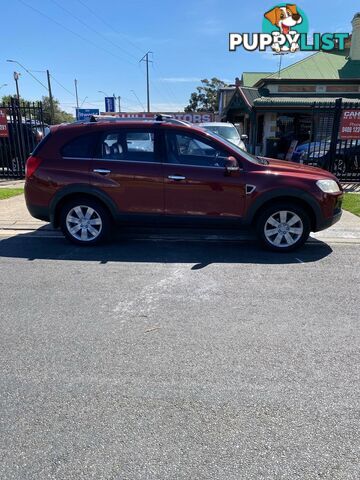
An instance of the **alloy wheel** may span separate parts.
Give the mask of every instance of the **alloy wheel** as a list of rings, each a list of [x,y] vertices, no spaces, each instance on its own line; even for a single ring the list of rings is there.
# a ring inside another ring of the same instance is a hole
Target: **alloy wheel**
[[[100,235],[103,225],[101,217],[94,208],[84,205],[79,205],[71,208],[66,217],[66,226],[68,231],[75,239],[83,242],[87,242],[95,240]]]
[[[304,230],[304,226],[300,216],[291,211],[285,210],[281,210],[272,214],[267,220],[264,227],[264,233],[267,241],[273,246],[279,248],[286,248],[295,245],[302,237]]]

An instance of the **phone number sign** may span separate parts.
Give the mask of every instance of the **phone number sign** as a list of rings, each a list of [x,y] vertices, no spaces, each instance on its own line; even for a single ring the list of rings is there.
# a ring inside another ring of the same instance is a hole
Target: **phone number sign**
[[[349,139],[360,139],[360,109],[350,109],[342,111],[342,114],[340,126],[340,139],[346,140]]]
[[[7,137],[9,136],[7,118],[7,111],[4,109],[0,109],[0,137]]]

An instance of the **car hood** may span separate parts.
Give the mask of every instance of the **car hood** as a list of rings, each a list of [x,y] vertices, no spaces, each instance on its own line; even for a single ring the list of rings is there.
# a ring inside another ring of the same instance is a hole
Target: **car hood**
[[[331,178],[336,180],[335,176],[329,172],[320,168],[292,162],[263,157],[268,161],[272,171],[277,172],[285,172],[301,174],[303,173],[306,174],[314,175],[320,178]]]

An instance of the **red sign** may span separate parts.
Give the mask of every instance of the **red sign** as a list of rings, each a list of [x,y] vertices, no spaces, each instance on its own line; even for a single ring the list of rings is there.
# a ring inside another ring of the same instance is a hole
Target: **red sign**
[[[169,115],[174,118],[181,120],[187,121],[192,123],[213,122],[214,120],[214,114],[211,112],[193,112],[189,113],[179,112],[161,112],[165,115]],[[144,112],[128,112],[114,113],[107,112],[105,113],[101,112],[101,114],[114,116],[122,118],[137,119],[153,119],[155,115],[159,114],[160,112],[152,112],[148,113]]]
[[[9,136],[7,118],[7,114],[6,109],[0,109],[0,137],[7,137]]]
[[[343,111],[341,120],[340,129],[340,139],[346,140],[349,139],[360,139],[360,109],[349,109]]]

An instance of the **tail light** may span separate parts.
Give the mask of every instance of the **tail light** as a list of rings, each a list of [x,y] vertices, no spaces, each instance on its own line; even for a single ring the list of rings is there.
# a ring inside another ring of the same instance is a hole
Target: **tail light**
[[[29,156],[26,162],[25,172],[25,176],[26,178],[30,178],[35,172],[40,165],[42,161],[43,160],[39,157],[35,156]]]

